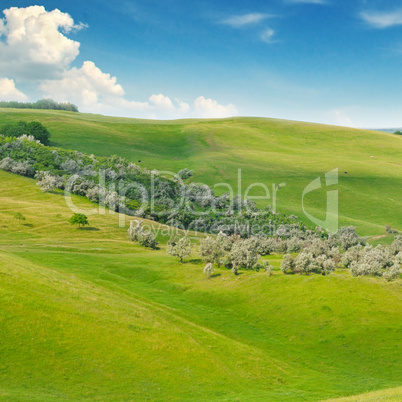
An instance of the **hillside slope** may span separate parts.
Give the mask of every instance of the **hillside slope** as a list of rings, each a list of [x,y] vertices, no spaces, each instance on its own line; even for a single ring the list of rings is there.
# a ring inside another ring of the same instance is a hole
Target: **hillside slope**
[[[0,356],[0,399],[59,400],[105,399],[200,400],[316,400],[396,387],[402,382],[400,352],[402,312],[401,280],[390,283],[375,278],[352,278],[349,273],[340,271],[330,276],[285,276],[277,270],[272,278],[263,273],[243,272],[237,278],[224,268],[218,269],[214,278],[207,280],[202,272],[202,264],[195,256],[182,265],[166,254],[164,241],[159,251],[148,250],[128,242],[125,228],[118,227],[118,216],[109,214],[89,216],[90,228],[79,231],[67,223],[71,213],[60,193],[43,194],[32,180],[0,171]],[[94,207],[87,200],[74,197],[75,204],[87,209]],[[280,261],[279,256],[269,256],[276,268]],[[21,222],[13,217],[17,211],[27,219]]]
[[[55,111],[0,109],[0,124],[21,120],[42,122],[51,132],[53,145],[77,150],[102,156],[116,154],[137,162],[141,159],[141,166],[149,168],[175,172],[186,167],[195,171],[194,181],[210,184],[227,183],[233,186],[235,194],[238,190],[238,169],[242,170],[242,195],[252,183],[264,183],[269,188],[271,199],[267,201],[260,201],[260,205],[273,204],[272,185],[286,183],[277,194],[277,209],[281,212],[297,215],[309,224],[302,210],[302,192],[309,183],[332,169],[339,168],[339,201],[340,225],[356,225],[360,233],[366,235],[383,234],[385,224],[402,230],[402,162],[402,137],[379,132],[271,119],[249,118],[236,118],[217,120],[150,121]],[[326,192],[325,188],[306,195],[305,206],[307,212],[321,219],[325,219]],[[217,186],[216,193],[227,192],[226,186]],[[258,188],[254,188],[249,195],[258,195]]]

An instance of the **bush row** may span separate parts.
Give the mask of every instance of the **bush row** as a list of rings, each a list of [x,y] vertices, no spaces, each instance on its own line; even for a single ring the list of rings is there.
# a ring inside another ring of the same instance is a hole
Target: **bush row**
[[[191,170],[183,169],[172,179],[164,177],[156,170],[141,169],[138,165],[116,156],[108,158],[98,158],[78,152],[44,146],[29,136],[23,136],[19,138],[0,137],[0,168],[29,177],[36,177],[39,186],[46,192],[56,189],[68,190],[75,194],[87,197],[90,201],[102,204],[115,211],[152,220],[182,229],[206,232],[215,234],[222,232],[228,235],[237,234],[243,237],[248,237],[255,231],[271,235],[278,231],[285,237],[290,230],[308,231],[298,222],[297,217],[277,214],[269,208],[260,211],[253,202],[236,197],[232,199],[226,194],[219,196],[215,195],[212,189],[206,185],[188,184],[181,181],[193,175]]]

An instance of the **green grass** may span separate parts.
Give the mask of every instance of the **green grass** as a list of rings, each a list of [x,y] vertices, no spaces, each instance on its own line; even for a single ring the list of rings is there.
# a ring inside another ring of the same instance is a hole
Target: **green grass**
[[[368,238],[368,242],[374,246],[380,245],[387,246],[391,245],[395,238],[398,234],[384,234],[386,235],[375,236]]]
[[[263,202],[259,201],[261,205],[273,204],[272,184],[287,183],[277,193],[277,207],[280,212],[297,215],[307,223],[309,222],[303,213],[301,201],[303,189],[314,179],[335,168],[339,168],[340,225],[355,225],[361,235],[379,235],[384,233],[386,223],[402,231],[402,192],[401,188],[402,174],[402,137],[390,134],[371,131],[271,119],[251,118],[238,118],[207,120],[153,121],[56,111],[9,109],[0,109],[0,126],[9,122],[23,120],[27,121],[36,120],[44,124],[51,132],[53,145],[77,150],[101,156],[117,154],[135,162],[141,159],[141,166],[149,168],[175,172],[185,167],[195,170],[194,181],[214,185],[218,183],[229,183],[237,193],[237,171],[242,168],[242,194],[251,183],[264,183],[269,187],[271,199]],[[326,194],[323,188],[307,195],[305,200],[307,212],[321,219],[325,218]],[[215,192],[222,193],[228,189],[220,185]],[[249,195],[262,194],[256,187]]]
[[[320,400],[395,388],[401,385],[401,327],[402,317],[401,280],[389,283],[381,279],[351,277],[345,269],[330,276],[285,276],[279,270],[280,256],[268,256],[276,268],[273,278],[263,273],[243,272],[237,278],[225,269],[217,269],[215,277],[208,281],[202,273],[203,265],[196,256],[182,264],[166,254],[164,237],[159,251],[144,249],[126,240],[126,228],[118,227],[118,215],[89,215],[90,230],[78,230],[67,223],[72,214],[60,193],[42,194],[33,180],[0,171],[0,399],[5,400],[267,400],[293,401]],[[74,197],[75,203],[83,209],[95,207],[85,199]],[[21,222],[14,218],[18,211],[27,219]]]
[[[402,387],[396,387],[398,388],[389,389],[375,392],[371,392],[360,395],[343,398],[329,400],[326,402],[376,402],[381,401],[396,402],[400,402],[402,393]]]

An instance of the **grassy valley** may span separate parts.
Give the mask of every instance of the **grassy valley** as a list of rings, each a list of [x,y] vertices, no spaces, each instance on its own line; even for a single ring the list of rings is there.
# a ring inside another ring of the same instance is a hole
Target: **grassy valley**
[[[237,276],[225,267],[216,268],[211,280],[206,278],[196,244],[192,255],[182,263],[166,253],[168,236],[155,221],[145,222],[159,230],[159,250],[143,248],[126,237],[130,217],[125,217],[126,225],[121,227],[117,213],[92,214],[91,210],[97,206],[84,197],[73,196],[73,200],[88,216],[90,226],[79,230],[67,223],[72,214],[60,189],[44,194],[34,180],[0,170],[0,400],[247,400],[312,401],[342,398],[346,401],[401,399],[402,283],[400,278],[391,282],[375,277],[352,277],[348,269],[338,269],[331,275],[284,275],[280,269],[283,255],[275,253],[262,257],[274,266],[274,275],[243,269]],[[243,187],[254,182],[287,184],[278,193],[278,211],[302,216],[300,197],[305,185],[337,166],[341,172],[339,187],[341,224],[354,224],[362,235],[374,235],[372,243],[390,244],[395,236],[385,236],[385,224],[401,229],[401,138],[383,133],[268,119],[241,118],[220,120],[146,121],[55,111],[2,109],[0,113],[0,125],[17,121],[41,121],[51,132],[51,144],[100,156],[119,155],[150,169],[177,171],[186,167],[195,170],[194,182],[237,184],[237,167],[243,168]],[[307,199],[309,212],[322,217],[325,204],[325,189]]]
[[[159,251],[148,250],[131,243],[126,236],[126,228],[119,228],[116,215],[90,215],[90,229],[78,230],[68,224],[71,211],[66,207],[62,194],[43,194],[33,180],[0,171],[1,185],[0,236],[0,301],[2,306],[0,320],[1,342],[0,395],[3,399],[57,400],[70,399],[146,399],[163,400],[172,395],[177,399],[230,400],[234,399],[317,400],[395,387],[400,384],[401,359],[398,353],[402,305],[400,280],[391,283],[372,278],[352,278],[347,271],[340,271],[330,276],[285,276],[279,271],[280,255],[268,256],[276,270],[271,278],[262,273],[244,271],[237,278],[224,268],[217,269],[215,278],[207,280],[202,272],[203,263],[194,256],[183,264],[166,254],[164,237]],[[86,199],[74,197],[75,203],[85,209],[94,207]],[[13,218],[17,211],[27,217],[23,223]]]
[[[286,0],[276,1],[136,1],[2,2],[0,24],[0,402],[178,401],[201,402],[402,402],[402,134],[400,73],[402,10],[399,0],[377,1]]]

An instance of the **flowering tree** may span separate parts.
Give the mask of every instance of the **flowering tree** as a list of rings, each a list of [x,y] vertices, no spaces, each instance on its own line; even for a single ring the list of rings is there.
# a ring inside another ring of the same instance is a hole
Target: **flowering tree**
[[[128,230],[128,236],[131,241],[136,241],[143,246],[151,248],[156,249],[159,243],[155,240],[157,239],[150,229],[145,228],[142,222],[138,220],[130,221],[130,226]]]
[[[191,255],[192,249],[192,245],[191,240],[187,237],[183,237],[178,240],[174,239],[172,239],[168,242],[167,249],[167,254],[174,256],[179,258],[180,262],[183,262],[183,259],[188,257]]]
[[[207,277],[209,280],[212,274],[213,274],[214,270],[212,263],[207,263],[209,264],[206,264],[203,270],[203,271]]]

